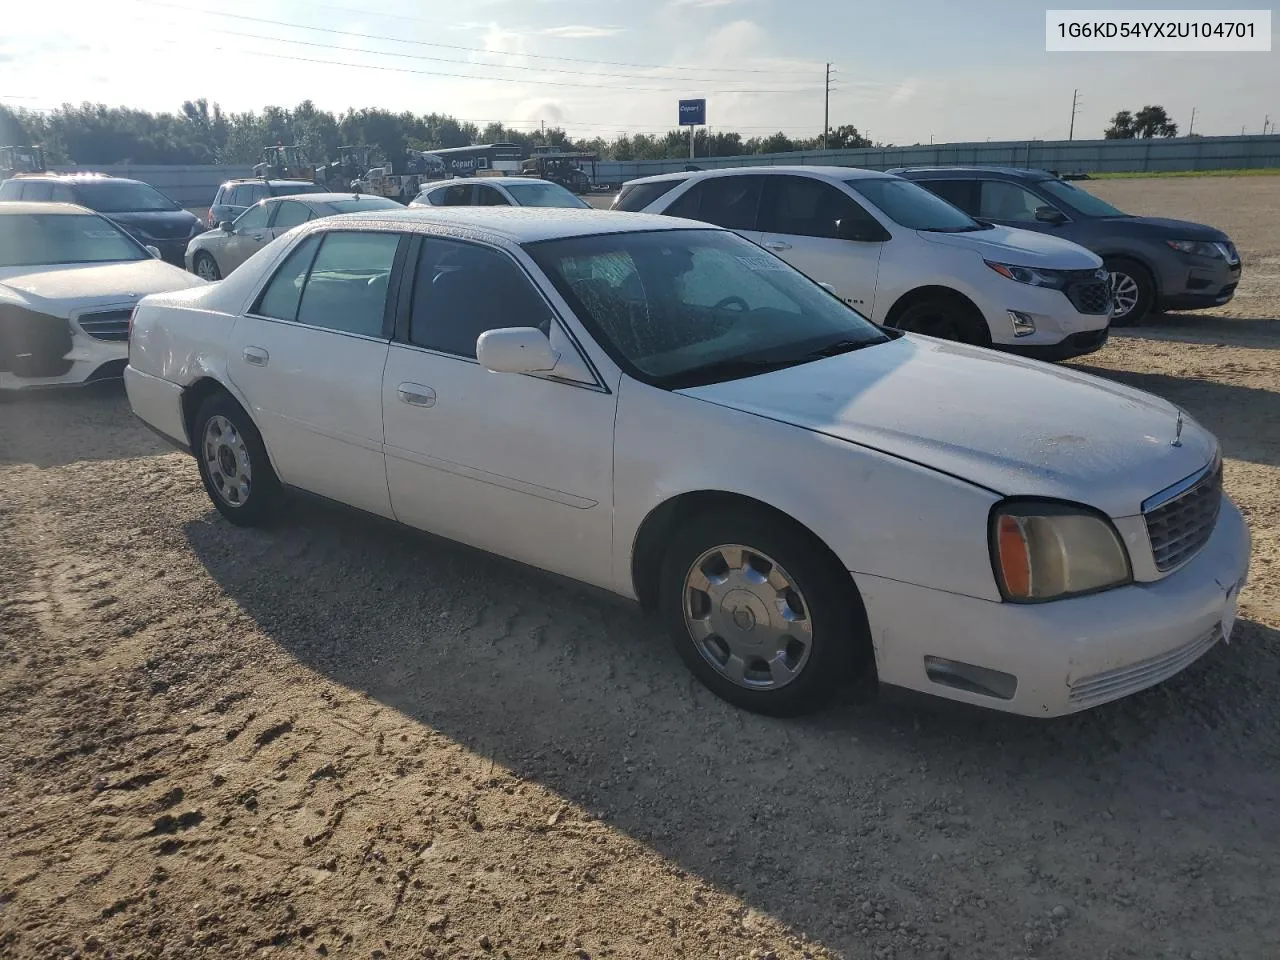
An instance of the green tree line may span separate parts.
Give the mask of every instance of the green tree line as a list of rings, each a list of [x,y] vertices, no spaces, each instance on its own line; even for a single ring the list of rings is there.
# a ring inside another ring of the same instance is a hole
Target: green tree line
[[[428,150],[495,142],[515,142],[526,148],[543,144],[594,152],[604,159],[628,160],[688,157],[688,130],[574,141],[558,126],[531,133],[491,123],[483,127],[440,113],[417,114],[370,108],[350,109],[339,114],[317,108],[310,99],[291,109],[271,105],[260,111],[224,112],[219,105],[202,99],[184,102],[179,111],[158,113],[100,104],[65,105],[49,111],[14,110],[0,104],[0,145],[41,144],[48,164],[249,164],[258,160],[264,145],[299,143],[313,162],[335,157],[339,144],[375,144],[388,157],[402,156],[406,148]],[[793,139],[781,132],[764,137],[743,138],[739,133],[696,131],[696,156],[728,156],[821,148],[822,137]],[[872,146],[852,125],[835,128],[827,138],[830,148]]]

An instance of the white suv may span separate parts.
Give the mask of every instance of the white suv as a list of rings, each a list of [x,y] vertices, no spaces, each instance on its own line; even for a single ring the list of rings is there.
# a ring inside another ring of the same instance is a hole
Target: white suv
[[[612,206],[615,210],[651,212],[709,222],[730,229],[759,244],[830,289],[870,319],[883,325],[1054,360],[1093,352],[1106,341],[1113,303],[1108,278],[1097,255],[1070,241],[977,220],[913,182],[878,172],[848,167],[778,166],[737,168],[649,177],[627,182]]]

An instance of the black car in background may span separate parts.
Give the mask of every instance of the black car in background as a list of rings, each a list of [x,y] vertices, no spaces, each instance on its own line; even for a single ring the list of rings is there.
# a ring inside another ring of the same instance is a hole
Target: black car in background
[[[166,262],[183,268],[185,249],[190,238],[204,231],[200,220],[150,185],[140,181],[97,174],[41,174],[17,176],[0,183],[0,201],[12,200],[74,203],[106,216],[145,246],[155,247]]]
[[[916,182],[975,217],[995,223],[1052,234],[1082,245],[1102,257],[1111,276],[1115,304],[1112,325],[1136,324],[1149,312],[1167,309],[1180,310],[1219,306],[1233,299],[1242,271],[1238,250],[1224,232],[1210,226],[1178,220],[1130,215],[1047,171],[1010,167],[901,167],[888,171]]]

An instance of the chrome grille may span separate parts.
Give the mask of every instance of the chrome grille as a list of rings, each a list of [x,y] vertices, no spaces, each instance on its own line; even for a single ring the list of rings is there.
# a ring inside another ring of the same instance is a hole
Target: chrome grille
[[[1068,699],[1074,706],[1090,706],[1113,700],[1156,684],[1181,671],[1210,649],[1222,636],[1221,627],[1215,624],[1210,630],[1184,645],[1143,661],[1083,678],[1069,685]]]
[[[1161,572],[1167,572],[1181,565],[1197,553],[1209,539],[1216,524],[1222,501],[1222,464],[1219,458],[1204,476],[1197,480],[1188,488],[1169,499],[1158,502],[1149,509],[1144,509],[1144,517],[1156,567]]]
[[[128,323],[132,309],[125,309],[88,313],[79,315],[77,321],[79,325],[89,336],[106,341],[124,341],[128,339]]]

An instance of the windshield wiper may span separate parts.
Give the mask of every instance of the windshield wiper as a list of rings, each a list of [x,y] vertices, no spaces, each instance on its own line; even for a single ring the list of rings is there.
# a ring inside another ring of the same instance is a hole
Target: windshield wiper
[[[804,359],[815,359],[833,357],[886,341],[880,340],[867,341],[860,340],[845,339],[836,341],[805,354]]]
[[[693,386],[714,382],[752,376],[803,363],[813,358],[803,356],[782,358],[734,358],[722,360],[686,371],[670,379],[678,381],[673,388]]]
[[[993,229],[993,225],[980,222],[973,223],[975,224],[957,227],[926,227],[921,229],[927,232],[949,233],[949,234],[981,231]]]

